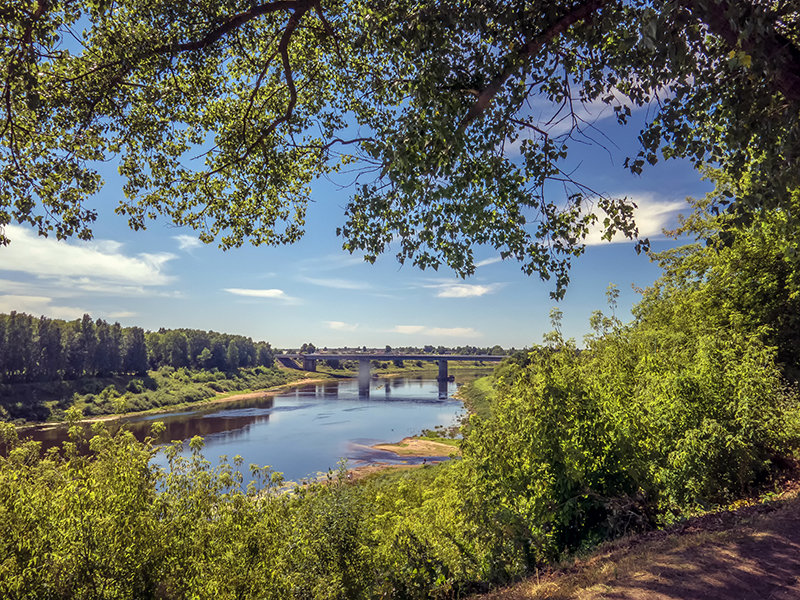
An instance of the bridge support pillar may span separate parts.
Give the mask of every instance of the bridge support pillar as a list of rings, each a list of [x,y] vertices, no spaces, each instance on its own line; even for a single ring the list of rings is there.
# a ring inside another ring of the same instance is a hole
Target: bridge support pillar
[[[439,371],[438,372],[438,380],[447,382],[448,376],[448,361],[440,359],[438,362]]]
[[[316,372],[316,359],[304,357],[303,360],[303,370],[307,371]]]
[[[369,396],[370,378],[370,359],[363,358],[359,360],[359,373],[358,380],[359,396]]]

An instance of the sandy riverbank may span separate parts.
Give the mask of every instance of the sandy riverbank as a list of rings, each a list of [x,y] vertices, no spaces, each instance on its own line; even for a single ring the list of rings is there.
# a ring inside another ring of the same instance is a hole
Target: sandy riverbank
[[[399,456],[420,458],[425,457],[448,457],[454,454],[459,455],[461,450],[457,447],[450,444],[412,437],[407,437],[395,444],[376,444],[371,447],[377,450],[393,452]]]
[[[393,463],[377,461],[372,463],[348,469],[348,480],[357,481],[383,471],[394,470],[404,470],[413,469],[441,462],[454,455],[460,455],[460,449],[451,445],[412,437],[408,437],[395,444],[377,444],[370,446],[371,449],[390,452],[407,459],[417,459],[416,463]],[[429,463],[425,459],[431,459]],[[419,459],[424,459],[420,463]]]

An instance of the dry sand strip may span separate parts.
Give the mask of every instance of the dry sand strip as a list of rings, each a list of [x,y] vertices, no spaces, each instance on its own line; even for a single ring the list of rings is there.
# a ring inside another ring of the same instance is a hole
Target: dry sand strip
[[[407,437],[396,444],[377,444],[370,447],[374,449],[392,452],[399,456],[416,457],[448,457],[454,454],[459,455],[460,449],[448,444],[427,440],[422,440],[411,437]]]

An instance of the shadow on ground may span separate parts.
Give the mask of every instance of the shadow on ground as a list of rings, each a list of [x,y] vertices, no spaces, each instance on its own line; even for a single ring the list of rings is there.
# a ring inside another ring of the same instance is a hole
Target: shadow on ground
[[[484,600],[546,599],[555,600],[800,600],[800,499],[795,492],[789,500],[751,507],[741,511],[710,515],[694,520],[671,532],[656,532],[641,539],[621,540],[565,569],[552,573],[536,582],[535,578],[480,597]]]

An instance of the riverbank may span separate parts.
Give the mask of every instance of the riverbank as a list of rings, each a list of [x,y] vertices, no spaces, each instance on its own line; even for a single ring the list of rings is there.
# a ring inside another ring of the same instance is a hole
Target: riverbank
[[[231,404],[236,408],[249,406],[248,399],[263,404],[260,399],[270,402],[269,398],[286,394],[288,390],[305,386],[318,387],[332,385],[336,386],[345,379],[353,382],[354,378],[332,377],[324,373],[302,372],[294,375],[308,375],[282,384],[254,390],[218,393],[213,397],[196,401],[179,403],[133,412],[90,416],[72,422],[87,425],[100,422],[113,423],[113,428],[124,422],[140,439],[147,435],[151,424],[159,419],[159,415],[164,415],[163,419],[172,429],[169,439],[187,439],[194,435],[206,436],[218,432],[207,418],[202,418],[203,425],[196,429],[181,429],[181,412],[202,416],[215,411],[211,406]],[[351,479],[357,479],[385,470],[393,471],[399,468],[411,468],[444,461],[453,456],[460,455],[460,440],[447,437],[453,433],[440,427],[427,430],[438,421],[427,421],[418,429],[405,430],[408,436],[397,442],[385,435],[374,435],[378,440],[387,440],[373,445],[364,445],[360,452],[362,458],[354,459],[356,466],[349,470]],[[52,444],[53,435],[63,435],[65,423],[50,423],[32,425],[22,428],[20,433],[35,436],[44,435],[49,437],[39,438]],[[426,379],[434,377],[435,370],[424,374],[417,372],[408,375],[413,379],[421,376]],[[461,405],[450,401],[451,410],[459,412]],[[408,435],[417,431],[419,435]],[[237,422],[237,427],[244,426]]]
[[[103,422],[132,419],[207,406],[273,395],[295,387],[327,382],[333,380],[325,375],[313,374],[316,376],[296,380],[254,391],[238,392],[223,392],[213,397],[201,400],[168,405],[145,410],[88,417],[77,420],[76,423],[87,424],[98,422]],[[45,431],[64,426],[67,422],[47,422],[33,423],[17,426],[20,431],[34,430]]]
[[[485,419],[491,417],[492,413],[492,406],[496,393],[492,375],[488,375],[467,383],[460,387],[456,395],[464,404],[469,412]]]
[[[399,456],[413,458],[441,458],[461,455],[460,444],[461,439],[444,437],[430,437],[423,434],[407,437],[396,443],[382,443],[371,446],[372,449],[391,452]],[[491,403],[494,396],[491,374],[463,384],[453,396],[462,402],[470,414],[475,414],[485,418],[491,414]],[[389,468],[393,469],[399,466],[406,468],[413,468],[421,466],[420,464],[410,465],[377,464],[358,467],[351,470],[360,477],[378,472],[383,468]]]
[[[441,438],[441,441],[435,441],[430,438],[419,436],[412,436],[405,438],[397,443],[383,443],[370,446],[374,449],[391,452],[399,456],[420,458],[425,457],[449,457],[455,455],[460,455],[459,439]]]
[[[123,418],[162,413],[233,399],[244,399],[274,392],[300,385],[357,378],[357,373],[340,369],[321,368],[313,373],[289,367],[277,366],[273,368],[260,367],[239,369],[235,372],[177,369],[166,367],[137,376],[129,375],[6,385],[0,386],[0,420],[8,412],[6,418],[20,428],[53,426],[68,421],[67,412],[76,407],[84,416],[82,422],[108,421]],[[392,364],[373,370],[373,377],[435,376],[436,370],[425,363],[421,369],[415,365],[400,367]],[[460,374],[487,372],[487,367],[469,365],[458,368],[456,372]]]

